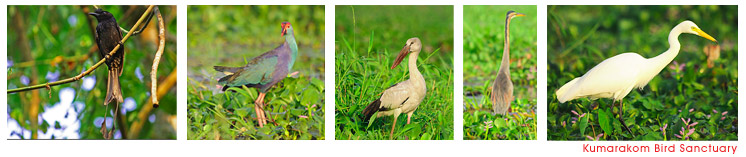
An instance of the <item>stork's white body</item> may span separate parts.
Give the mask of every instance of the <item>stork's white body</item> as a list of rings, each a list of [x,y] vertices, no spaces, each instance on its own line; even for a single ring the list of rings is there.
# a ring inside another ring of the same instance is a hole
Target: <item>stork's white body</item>
[[[426,84],[424,78],[418,69],[416,63],[419,52],[414,52],[409,55],[408,67],[410,76],[408,80],[398,83],[384,91],[380,99],[381,103],[379,112],[377,113],[377,117],[392,115],[398,117],[402,113],[406,113],[410,117],[424,99],[426,92]]]

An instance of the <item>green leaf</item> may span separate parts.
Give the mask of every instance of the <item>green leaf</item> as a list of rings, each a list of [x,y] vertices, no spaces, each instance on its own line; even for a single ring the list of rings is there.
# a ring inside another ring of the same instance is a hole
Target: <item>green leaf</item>
[[[588,125],[588,117],[589,117],[591,116],[587,115],[578,120],[580,132],[581,135],[585,135],[584,133]]]
[[[377,113],[374,113],[373,116],[372,115],[368,122],[368,124],[366,128],[366,130],[368,130],[372,124],[373,124],[377,117]]]
[[[612,133],[610,120],[609,115],[609,113],[605,110],[599,110],[598,115],[599,124],[603,130],[605,134],[605,135],[609,135]]]

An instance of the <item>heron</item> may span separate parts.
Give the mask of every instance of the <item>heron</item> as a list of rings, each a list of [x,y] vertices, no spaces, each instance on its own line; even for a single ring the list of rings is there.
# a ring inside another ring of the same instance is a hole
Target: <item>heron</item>
[[[510,74],[509,67],[510,58],[509,57],[509,28],[510,22],[512,18],[526,15],[511,10],[507,12],[505,23],[504,42],[503,52],[502,59],[497,75],[492,85],[492,92],[490,98],[492,102],[493,114],[499,114],[504,115],[511,111],[510,110],[511,103],[514,99],[513,92],[513,85]]]
[[[694,34],[717,43],[715,39],[703,31],[693,22],[688,20],[680,23],[671,30],[668,37],[669,49],[656,57],[650,58],[645,58],[636,53],[630,52],[617,55],[607,59],[592,68],[582,76],[569,81],[556,91],[557,98],[561,104],[574,99],[583,98],[589,98],[593,100],[600,98],[613,98],[612,106],[619,101],[619,106],[618,119],[628,133],[632,134],[631,130],[627,127],[622,117],[623,107],[622,99],[628,95],[634,88],[641,89],[645,86],[673,60],[678,55],[681,45],[678,40],[678,36],[683,33]]]

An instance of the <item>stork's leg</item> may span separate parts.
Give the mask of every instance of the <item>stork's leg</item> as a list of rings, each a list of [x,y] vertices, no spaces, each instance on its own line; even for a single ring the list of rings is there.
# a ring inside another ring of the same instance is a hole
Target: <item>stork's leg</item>
[[[411,113],[407,113],[408,119],[407,120],[407,124],[410,124],[411,118],[413,114],[413,112],[409,112]]]
[[[622,125],[628,133],[634,137],[634,133],[633,135],[631,131],[626,124],[623,119],[623,104],[621,100],[619,106],[619,111],[618,116],[619,116],[618,120],[620,121]]]
[[[399,116],[394,116],[394,120],[392,126],[392,128],[390,132],[390,139],[393,139],[393,134],[396,124],[398,117]]]

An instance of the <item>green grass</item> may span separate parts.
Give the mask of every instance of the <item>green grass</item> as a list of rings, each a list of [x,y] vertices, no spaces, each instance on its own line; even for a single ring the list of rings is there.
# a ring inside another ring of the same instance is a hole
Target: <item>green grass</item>
[[[464,56],[464,108],[464,140],[477,140],[481,139],[490,140],[498,139],[519,140],[536,140],[536,62],[536,29],[536,6],[464,6]],[[511,59],[510,68],[511,76],[514,86],[515,101],[512,102],[512,109],[521,116],[510,116],[492,115],[491,103],[489,99],[492,84],[499,68],[503,50],[504,37],[505,15],[510,10],[526,14],[526,16],[513,18],[510,27],[510,53]]]
[[[336,78],[335,99],[335,138],[339,140],[373,140],[390,139],[389,134],[392,125],[396,125],[393,139],[453,140],[453,56],[452,52],[453,16],[452,6],[354,6],[354,15],[351,6],[337,6],[336,13],[337,32],[335,54],[335,74]],[[411,124],[406,125],[406,117],[404,113],[400,116],[397,124],[392,124],[392,116],[376,118],[371,122],[362,118],[362,110],[371,102],[378,98],[385,89],[394,84],[408,79],[407,65],[401,65],[393,70],[389,69],[402,46],[407,38],[418,36],[423,42],[423,50],[418,57],[418,68],[424,76],[427,86],[427,95],[413,115]],[[408,16],[393,16],[407,13]]]
[[[324,25],[324,6],[189,6],[188,45],[189,49],[188,76],[188,139],[248,139],[271,140],[323,140],[325,136],[324,119],[325,109],[324,91]],[[284,38],[280,37],[280,23],[284,21],[290,21],[294,29],[299,48],[299,55],[291,71],[297,71],[298,75],[286,78],[269,90],[265,99],[267,116],[275,122],[270,121],[262,128],[258,128],[253,103],[257,96],[257,89],[232,88],[236,92],[221,92],[216,80],[225,75],[212,69],[213,65],[234,66],[245,65],[248,60],[274,48],[283,42]]]
[[[736,6],[549,6],[548,11],[548,91],[547,135],[549,140],[737,140],[737,125],[738,105],[737,86],[738,82]],[[641,90],[634,90],[624,98],[623,117],[633,134],[626,133],[615,115],[620,112],[616,106],[612,108],[612,99],[591,100],[586,98],[578,99],[563,103],[558,102],[554,93],[560,86],[574,78],[582,76],[588,70],[605,59],[626,52],[636,52],[647,58],[657,56],[668,48],[667,37],[671,28],[685,20],[692,20],[703,30],[717,39],[721,48],[720,59],[715,60],[712,68],[707,67],[707,57],[703,52],[703,46],[717,44],[698,36],[689,34],[682,34],[679,39],[682,45],[680,53],[668,67],[664,69],[646,86]],[[686,130],[682,135],[681,130]]]

